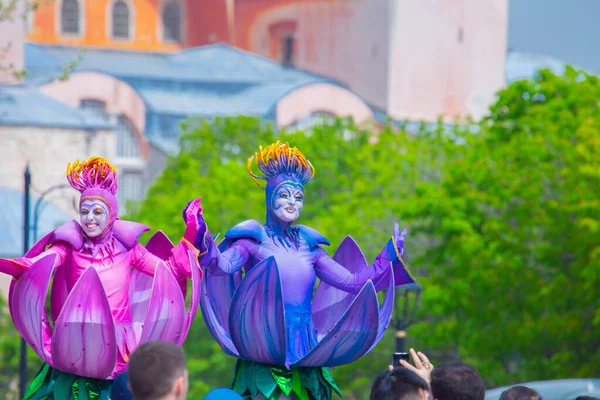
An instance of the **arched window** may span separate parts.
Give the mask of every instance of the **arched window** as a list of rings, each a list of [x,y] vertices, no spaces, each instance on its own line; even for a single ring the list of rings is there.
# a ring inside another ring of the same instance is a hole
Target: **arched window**
[[[94,117],[104,119],[108,118],[106,111],[106,104],[102,101],[94,99],[90,99],[86,98],[87,99],[81,99],[80,103],[79,108],[87,114]]]
[[[61,32],[64,34],[80,34],[80,13],[79,4],[78,0],[63,0],[61,7]]]
[[[180,5],[178,1],[170,1],[165,4],[162,10],[162,15],[163,37],[164,41],[169,42],[181,42],[182,24],[182,20],[181,9]]]
[[[125,1],[121,0],[117,0],[113,5],[112,12],[112,37],[120,39],[128,39],[130,36],[130,11],[128,6]]]

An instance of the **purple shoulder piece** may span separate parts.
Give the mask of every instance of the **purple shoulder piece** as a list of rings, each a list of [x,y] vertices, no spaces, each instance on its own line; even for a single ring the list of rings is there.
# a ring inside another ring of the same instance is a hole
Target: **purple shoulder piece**
[[[81,249],[83,245],[83,235],[79,224],[76,220],[72,220],[67,222],[43,237],[25,254],[25,257],[32,258],[40,254],[45,251],[47,246],[59,242],[64,242],[70,244],[75,249]]]
[[[140,236],[145,232],[151,229],[147,226],[136,222],[120,220],[115,220],[113,227],[113,237],[126,247],[125,248],[129,250],[133,248],[138,242]]]
[[[330,246],[329,240],[323,235],[316,230],[307,226],[303,225],[295,225],[294,228],[296,228],[298,231],[305,239],[311,248],[311,249],[321,244],[325,245]]]
[[[247,220],[235,226],[226,232],[225,238],[230,239],[253,239],[262,243],[267,237],[264,227],[258,221],[254,220]]]

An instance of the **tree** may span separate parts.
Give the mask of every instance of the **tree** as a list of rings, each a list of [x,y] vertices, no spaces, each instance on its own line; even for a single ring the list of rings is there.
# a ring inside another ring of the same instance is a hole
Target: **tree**
[[[598,215],[600,191],[600,116],[598,108],[600,85],[597,77],[569,68],[562,77],[545,70],[539,72],[534,79],[515,82],[500,92],[479,134],[465,137],[463,157],[445,162],[441,183],[416,192],[409,200],[416,223],[412,226],[430,239],[430,247],[415,263],[427,268],[429,276],[426,280],[423,313],[425,320],[413,329],[421,348],[448,358],[460,358],[475,365],[489,386],[541,379],[599,376],[600,371],[600,248]]]

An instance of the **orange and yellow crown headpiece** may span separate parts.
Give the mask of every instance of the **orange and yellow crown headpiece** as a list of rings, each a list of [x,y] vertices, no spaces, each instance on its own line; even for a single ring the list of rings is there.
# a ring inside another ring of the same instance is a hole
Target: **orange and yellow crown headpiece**
[[[258,186],[265,189],[258,181],[258,179],[268,181],[272,178],[281,175],[293,177],[303,185],[309,182],[315,176],[315,170],[313,166],[300,150],[295,147],[290,147],[288,143],[281,143],[278,141],[264,148],[259,147],[259,151],[248,159],[247,168],[249,174]],[[255,158],[258,169],[265,175],[263,176],[257,175],[252,172],[252,162]]]
[[[114,221],[118,215],[118,202],[116,196],[118,188],[117,171],[115,167],[105,158],[95,156],[83,161],[77,160],[73,164],[69,163],[66,172],[68,181],[70,185],[81,193],[80,199],[80,203],[87,199],[98,199],[107,204],[110,210],[110,222]]]
[[[68,163],[66,172],[68,182],[72,187],[80,192],[93,188],[100,188],[108,191],[115,195],[118,189],[117,171],[115,167],[105,158],[94,156],[85,161],[76,160],[73,164]]]

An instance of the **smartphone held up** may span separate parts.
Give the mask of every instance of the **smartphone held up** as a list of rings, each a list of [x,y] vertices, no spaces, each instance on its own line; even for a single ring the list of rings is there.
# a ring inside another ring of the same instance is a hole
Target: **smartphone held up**
[[[393,353],[393,359],[392,366],[395,367],[402,367],[400,360],[405,360],[403,361],[409,362],[409,353],[405,352],[397,352]]]

